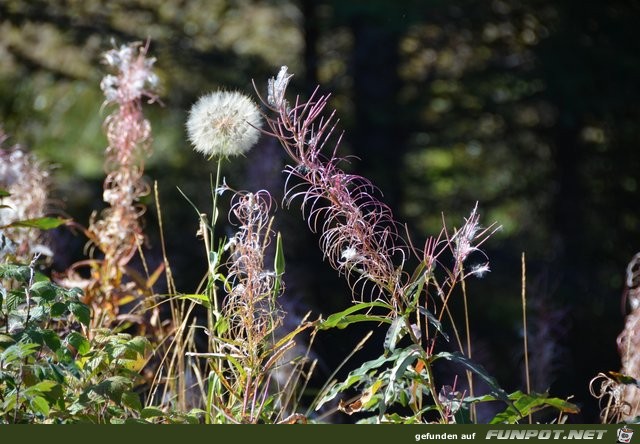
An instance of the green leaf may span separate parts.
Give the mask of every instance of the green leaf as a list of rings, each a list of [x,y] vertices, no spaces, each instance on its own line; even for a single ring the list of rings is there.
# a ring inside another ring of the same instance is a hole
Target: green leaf
[[[123,405],[129,408],[138,412],[142,410],[142,404],[140,400],[140,396],[136,393],[132,392],[127,392],[122,394],[121,401]]]
[[[406,333],[405,318],[401,316],[395,318],[391,324],[385,336],[384,345],[384,350],[390,352],[394,352],[396,345],[400,340]]]
[[[57,217],[39,217],[41,218],[36,218],[13,222],[4,227],[21,227],[34,228],[43,230],[47,230],[56,228],[70,221],[69,219],[65,219]]]
[[[424,262],[417,267],[412,277],[412,281],[411,285],[407,289],[405,296],[405,300],[406,300],[415,307],[422,291],[428,275],[424,272],[425,266]]]
[[[30,387],[29,386],[29,390],[36,391],[40,393],[43,393],[51,391],[52,389],[58,385],[58,383],[54,381],[46,380],[44,380]]]
[[[23,290],[17,289],[19,290],[10,290],[6,296],[6,306],[8,311],[13,311],[17,309],[22,302],[26,301],[26,296]]]
[[[513,402],[502,412],[497,414],[490,422],[490,424],[498,424],[502,423],[515,424],[521,419],[533,413],[546,407],[553,407],[564,413],[579,413],[578,407],[564,400],[557,398],[549,398],[547,393],[540,394],[536,393],[528,394],[524,394],[520,390],[509,395],[509,399]]]
[[[374,360],[365,362],[357,369],[349,373],[347,377],[343,382],[334,384],[318,402],[315,408],[316,411],[320,409],[325,403],[331,401],[339,393],[349,388],[360,381],[370,379],[368,373],[379,368],[387,363],[396,359],[398,355],[394,355],[387,357],[381,356]]]
[[[4,189],[0,188],[0,198],[2,198],[7,197],[11,195],[11,193]]]
[[[78,302],[72,302],[68,305],[71,312],[72,312],[79,322],[86,326],[88,326],[90,322],[90,314],[91,316],[90,310],[88,306],[82,303]]]
[[[2,334],[0,334],[0,347],[5,347],[11,344],[14,344],[15,342],[14,338],[13,338],[10,336]]]
[[[128,342],[127,345],[128,348],[134,351],[139,355],[144,356],[146,350],[151,348],[151,345],[145,337],[139,336],[135,337]]]
[[[211,308],[211,304],[210,300],[208,296],[203,294],[185,294],[181,296],[180,295],[179,299],[187,299],[193,301],[206,307],[207,308]]]
[[[57,333],[51,330],[42,330],[42,335],[44,343],[55,353],[61,346],[61,342],[59,337]]]
[[[41,298],[46,301],[50,302],[56,299],[58,291],[56,286],[52,283],[48,281],[40,281],[34,283],[29,290],[32,296]]]
[[[30,398],[29,403],[31,408],[34,412],[39,413],[47,417],[50,411],[50,407],[48,401],[44,397],[38,396]]]
[[[28,266],[24,265],[6,264],[0,264],[0,279],[13,279],[20,282],[25,283],[29,281],[31,274],[31,270]]]
[[[395,383],[401,380],[409,365],[415,361],[420,355],[420,349],[418,345],[412,343],[412,345],[400,351],[396,358],[395,363],[392,369],[389,380],[390,381],[385,392],[384,400],[387,405],[395,399],[397,392]]]
[[[160,409],[159,408],[151,407],[146,407],[141,410],[141,417],[145,419],[164,416],[165,413]]]
[[[461,364],[462,366],[476,374],[487,383],[487,384],[491,389],[491,393],[498,399],[512,405],[512,401],[509,398],[508,394],[500,387],[496,379],[488,374],[488,372],[480,365],[470,360],[459,353],[452,353],[443,351],[433,355],[433,361],[442,358]]]
[[[61,316],[67,312],[68,308],[67,304],[60,302],[55,302],[51,307],[50,313],[52,317],[57,317]]]
[[[324,330],[334,328],[344,328],[351,323],[367,321],[385,322],[390,324],[391,320],[385,317],[366,314],[360,315],[351,315],[353,313],[364,310],[369,310],[374,307],[381,307],[392,310],[392,307],[388,304],[381,302],[367,302],[365,303],[358,303],[341,312],[335,313],[331,315],[325,320],[320,322],[319,328]]]
[[[438,332],[442,334],[446,341],[449,341],[449,337],[444,331],[441,323],[430,311],[423,307],[419,307],[418,309],[420,313],[426,317],[429,323],[435,327]]]
[[[621,384],[628,385],[634,385],[638,387],[640,387],[640,381],[633,377],[622,373],[611,371],[608,372],[608,373],[610,377],[611,377],[617,382]]]
[[[276,238],[276,249],[275,253],[274,262],[275,280],[273,290],[273,296],[274,298],[278,296],[280,291],[282,277],[285,271],[285,261],[282,243],[282,237],[279,231]]]
[[[66,343],[74,347],[77,353],[82,356],[87,354],[90,350],[90,344],[88,340],[81,334],[77,332],[70,332],[65,341]]]
[[[106,396],[113,401],[119,403],[121,402],[123,394],[131,389],[133,385],[133,380],[122,376],[115,376],[106,379],[92,388],[93,391],[103,396]]]
[[[17,343],[17,344],[10,346],[1,353],[0,354],[0,362],[6,365],[7,364],[14,361],[20,360],[33,354],[40,348],[40,344],[30,343]]]

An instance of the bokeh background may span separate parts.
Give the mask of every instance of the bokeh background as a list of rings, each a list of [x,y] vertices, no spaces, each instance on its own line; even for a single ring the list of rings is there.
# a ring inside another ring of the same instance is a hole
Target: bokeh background
[[[106,142],[101,126],[105,115],[99,83],[105,72],[99,56],[113,45],[150,39],[150,55],[156,57],[163,106],[152,105],[144,109],[153,126],[153,155],[147,162],[147,181],[158,184],[169,257],[179,290],[193,292],[205,272],[204,248],[196,237],[197,217],[178,191],[177,186],[204,211],[211,210],[210,176],[215,167],[192,151],[184,135],[186,112],[199,95],[218,88],[237,89],[255,97],[252,78],[263,93],[268,79],[286,64],[295,75],[290,91],[307,98],[318,84],[322,92],[331,92],[345,134],[339,154],[357,156],[346,168],[370,178],[419,244],[446,226],[460,226],[477,201],[485,224],[495,221],[504,228],[483,246],[493,270],[486,277],[468,282],[474,357],[510,391],[524,388],[521,305],[521,254],[526,253],[532,388],[573,399],[583,410],[572,422],[597,422],[599,405],[588,393],[589,380],[599,372],[620,369],[616,341],[626,310],[623,294],[626,263],[640,248],[640,155],[638,148],[640,109],[640,1],[464,0],[345,1],[155,0],[0,0],[0,122],[7,134],[54,167],[52,207],[82,223],[102,207],[103,153]],[[287,266],[285,306],[295,319],[307,310],[326,314],[349,306],[348,288],[322,260],[315,236],[307,232],[297,209],[279,208],[277,223],[284,236]],[[282,195],[284,156],[275,141],[265,138],[246,157],[224,165],[226,181],[236,189],[268,189],[278,200]],[[326,376],[361,337],[352,332],[324,336],[314,348]],[[55,234],[56,260],[52,268],[61,270],[82,256],[83,238],[66,230]],[[161,262],[155,204],[149,196],[146,220],[150,262]]]

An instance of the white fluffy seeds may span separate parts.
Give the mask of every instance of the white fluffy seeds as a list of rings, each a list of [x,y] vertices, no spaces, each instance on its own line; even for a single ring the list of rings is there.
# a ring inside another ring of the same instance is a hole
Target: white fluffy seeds
[[[210,158],[218,156],[227,157],[246,153],[259,139],[262,122],[260,112],[253,101],[241,93],[224,91],[218,91],[202,96],[192,107],[187,122],[187,130],[189,139],[195,150]]]

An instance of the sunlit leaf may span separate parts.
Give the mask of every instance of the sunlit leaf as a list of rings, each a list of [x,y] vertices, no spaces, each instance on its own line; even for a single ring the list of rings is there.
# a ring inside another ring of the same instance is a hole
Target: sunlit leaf
[[[164,413],[161,409],[153,407],[146,407],[141,410],[141,417],[146,419],[163,416],[165,414]]]
[[[86,354],[90,351],[90,344],[88,340],[81,334],[77,332],[71,332],[67,337],[65,342],[70,345],[75,349],[76,353],[82,356]]]
[[[7,225],[6,227],[21,227],[34,228],[44,230],[48,230],[56,228],[69,222],[69,219],[65,219],[56,217],[43,217],[37,218],[13,222]]]
[[[43,397],[39,396],[35,396],[29,400],[30,407],[32,408],[34,412],[39,413],[45,416],[45,417],[49,415],[50,409],[49,402]]]
[[[393,308],[384,302],[367,302],[356,304],[341,312],[335,313],[331,315],[325,320],[320,322],[319,329],[344,328],[350,324],[358,322],[368,321],[383,322],[391,324],[391,320],[385,317],[366,314],[357,315],[353,315],[354,312],[369,310],[375,307],[382,307],[390,310]]]
[[[384,345],[385,350],[389,352],[393,352],[397,343],[406,333],[405,317],[396,317],[392,322],[385,336]]]
[[[0,264],[0,279],[13,279],[20,282],[28,282],[31,275],[31,270],[28,266],[24,265],[6,264]]]
[[[81,324],[88,326],[90,322],[90,310],[88,306],[84,304],[77,302],[72,302],[68,305],[70,310],[78,320]]]
[[[206,308],[210,308],[211,304],[208,296],[203,294],[184,294],[179,297],[179,299],[187,299],[193,301],[206,307]]]
[[[55,300],[57,293],[57,287],[52,283],[48,281],[41,281],[33,283],[29,290],[32,296],[39,297],[49,302]]]

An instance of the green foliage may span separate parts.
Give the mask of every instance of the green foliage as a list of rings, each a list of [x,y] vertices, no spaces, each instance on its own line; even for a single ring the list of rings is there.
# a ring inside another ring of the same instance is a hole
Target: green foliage
[[[0,228],[20,227],[33,228],[43,230],[47,230],[56,228],[68,222],[68,220],[63,218],[55,217],[41,217],[37,218],[24,220],[14,222]]]
[[[111,423],[136,421],[143,422],[198,422],[197,413],[173,414],[146,410],[136,389],[141,379],[139,373],[152,349],[148,339],[105,330],[87,331],[91,315],[89,308],[81,300],[82,292],[78,289],[65,289],[37,274],[32,267],[18,264],[0,264],[0,423],[65,423],[72,422]]]

